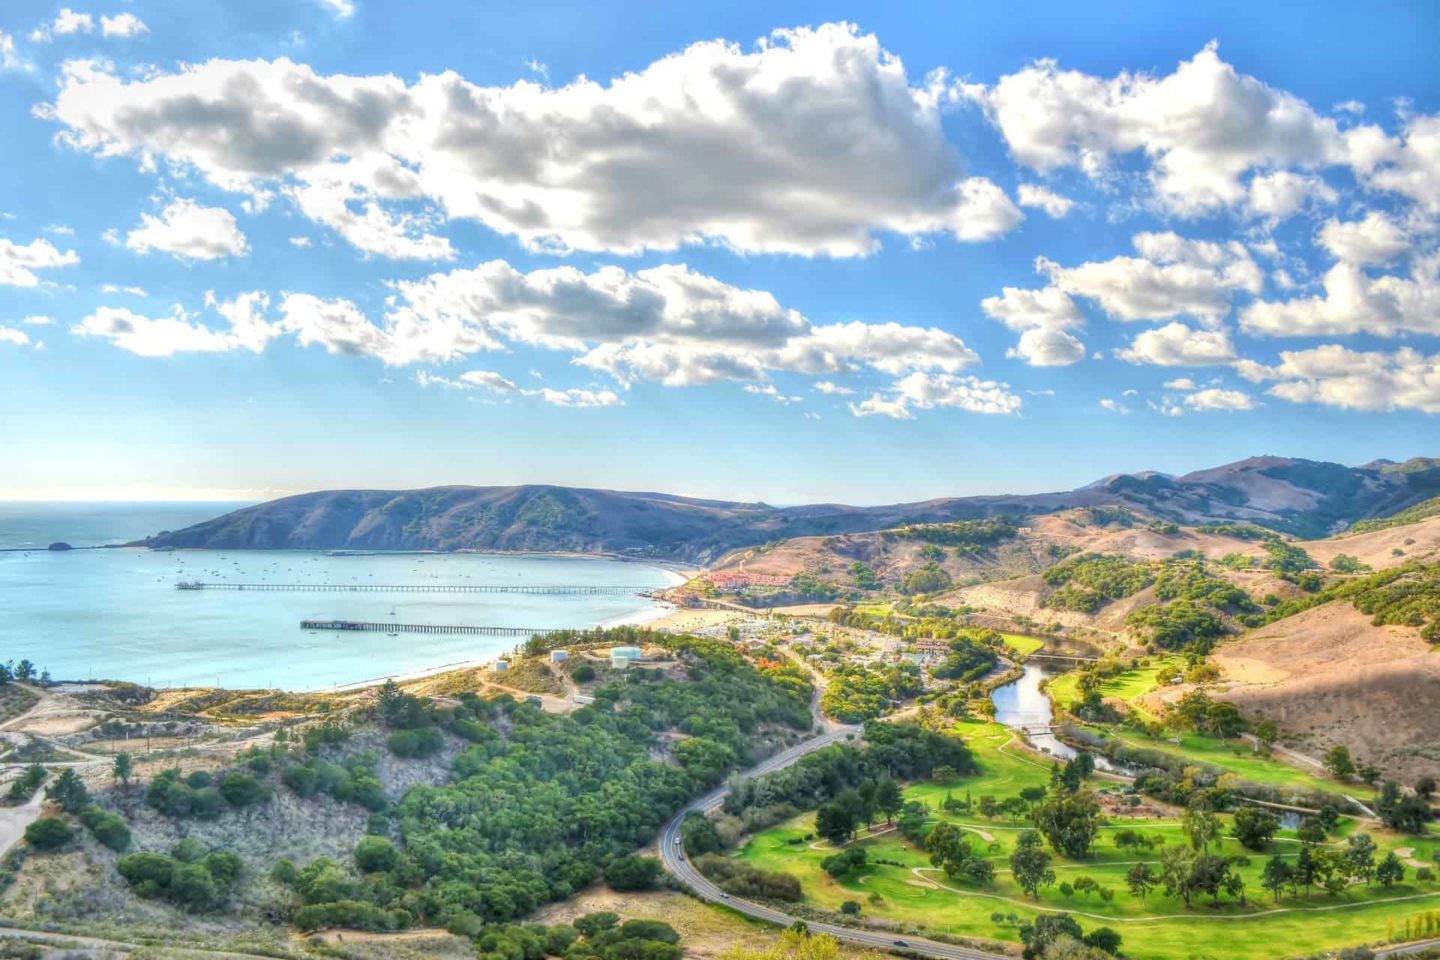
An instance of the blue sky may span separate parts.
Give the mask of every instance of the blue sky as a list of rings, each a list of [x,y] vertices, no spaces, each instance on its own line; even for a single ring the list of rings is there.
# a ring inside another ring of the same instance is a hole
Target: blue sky
[[[1440,69],[1433,58],[1440,11],[1434,4],[1215,4],[1186,12],[1151,3],[1002,5],[674,4],[405,4],[363,0],[9,3],[0,15],[0,389],[0,498],[254,498],[323,487],[550,482],[782,502],[871,502],[1069,488],[1115,471],[1184,471],[1264,452],[1357,462],[1434,453],[1440,398]]]

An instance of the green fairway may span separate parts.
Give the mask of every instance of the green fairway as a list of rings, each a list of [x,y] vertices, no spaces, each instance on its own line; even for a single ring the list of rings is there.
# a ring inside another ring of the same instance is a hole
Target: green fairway
[[[1007,647],[1023,657],[1042,649],[1046,644],[1045,640],[1031,636],[1002,632],[1001,635]]]
[[[974,853],[993,861],[996,882],[981,888],[932,868],[926,854],[881,822],[854,841],[867,849],[868,865],[838,880],[826,875],[819,863],[835,849],[815,837],[812,813],[752,836],[735,855],[761,868],[788,873],[800,880],[808,904],[835,911],[846,901],[858,901],[865,915],[914,925],[927,931],[1017,941],[1016,922],[1048,910],[1073,913],[1085,929],[1110,925],[1122,934],[1127,957],[1173,960],[1209,957],[1284,958],[1358,943],[1384,941],[1404,930],[1405,918],[1440,908],[1440,883],[1417,881],[1412,861],[1428,863],[1440,840],[1399,836],[1364,825],[1379,846],[1377,859],[1389,851],[1408,848],[1405,880],[1390,890],[1358,884],[1332,895],[1317,888],[1308,895],[1287,895],[1277,904],[1261,885],[1261,872],[1272,851],[1293,861],[1301,847],[1292,832],[1282,831],[1264,853],[1249,852],[1228,837],[1210,848],[1226,856],[1245,854],[1249,859],[1238,871],[1245,883],[1247,905],[1227,896],[1218,905],[1198,896],[1190,908],[1158,887],[1143,899],[1130,893],[1124,877],[1138,859],[1158,863],[1160,846],[1120,848],[1113,842],[1117,830],[1127,828],[1170,845],[1186,843],[1178,819],[1111,819],[1106,821],[1088,859],[1079,861],[1054,856],[1057,883],[1032,900],[1012,881],[1007,860],[1026,821],[1001,817],[990,821],[974,813],[946,814],[941,806],[948,793],[957,799],[1013,796],[1023,787],[1049,784],[1049,765],[1011,743],[1011,732],[996,724],[966,722],[958,725],[981,769],[979,775],[907,786],[905,798],[926,803],[937,821],[954,823],[968,834]],[[1112,892],[1108,902],[1099,893],[1063,895],[1059,884],[1084,876]],[[1347,820],[1331,842],[1340,844],[1358,826]],[[1117,789],[1116,784],[1095,780],[1095,789]],[[1231,816],[1221,815],[1227,834]]]
[[[1373,798],[1377,791],[1362,783],[1342,783],[1267,755],[1258,754],[1243,739],[1228,740],[1191,732],[1176,736],[1153,737],[1133,729],[1082,723],[1087,730],[1117,739],[1130,746],[1162,752],[1175,757],[1221,767],[1247,780],[1341,795],[1348,794],[1364,801]],[[1179,658],[1160,658],[1141,668],[1127,671],[1105,680],[1100,689],[1103,698],[1123,700],[1128,708],[1153,721],[1157,718],[1139,703],[1138,699],[1157,688],[1157,674],[1167,666],[1180,663]],[[1045,689],[1059,713],[1068,710],[1080,698],[1077,686],[1078,672],[1072,671],[1050,679]]]

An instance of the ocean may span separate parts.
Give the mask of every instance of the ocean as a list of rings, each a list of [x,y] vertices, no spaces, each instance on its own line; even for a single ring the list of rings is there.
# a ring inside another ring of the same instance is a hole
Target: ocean
[[[213,517],[238,505],[185,503],[101,504],[0,503],[0,618],[0,659],[29,659],[59,680],[118,679],[159,687],[204,686],[314,690],[418,672],[447,665],[492,658],[514,648],[524,638],[433,634],[342,633],[301,630],[301,619],[340,619],[403,623],[558,628],[645,621],[665,611],[663,605],[639,596],[407,593],[180,591],[174,586],[180,579],[235,583],[623,585],[649,590],[676,582],[673,574],[654,566],[605,559],[477,554],[385,554],[334,556],[312,551],[150,551],[137,548],[46,550],[55,541],[88,548],[123,543]]]

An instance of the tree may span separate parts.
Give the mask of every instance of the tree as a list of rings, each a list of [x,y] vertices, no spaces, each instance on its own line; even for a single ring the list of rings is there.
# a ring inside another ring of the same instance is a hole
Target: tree
[[[1301,843],[1310,846],[1314,846],[1324,843],[1328,835],[1323,823],[1315,817],[1306,817],[1297,828],[1296,835]]]
[[[1294,870],[1279,854],[1275,854],[1267,862],[1263,871],[1261,881],[1263,887],[1272,893],[1277,903],[1280,899],[1282,892],[1294,882]]]
[[[1437,786],[1435,778],[1430,776],[1423,776],[1414,784],[1414,792],[1423,799],[1428,801],[1436,791]]]
[[[1269,812],[1257,807],[1243,806],[1234,813],[1232,834],[1245,848],[1257,851],[1263,850],[1272,839],[1279,825],[1278,818]]]
[[[64,820],[56,817],[42,817],[30,823],[26,828],[24,834],[25,839],[32,848],[46,852],[56,850],[70,843],[74,836],[74,831]]]
[[[605,882],[612,889],[619,892],[625,892],[654,889],[662,873],[659,859],[635,855],[628,855],[613,859],[605,868],[604,873]],[[863,855],[864,849],[857,851]]]
[[[128,786],[130,778],[133,774],[133,756],[125,751],[115,756],[112,768],[112,776],[116,779],[121,781],[123,785]]]
[[[1266,719],[1259,722],[1255,728],[1255,735],[1260,747],[1268,753],[1278,739],[1279,734],[1278,727],[1273,720]]]
[[[1146,899],[1149,892],[1158,884],[1158,878],[1151,863],[1143,860],[1132,865],[1126,876],[1126,882],[1132,894],[1141,897],[1142,901]]]
[[[1360,833],[1351,836],[1348,840],[1348,845],[1345,853],[1349,874],[1363,878],[1368,887],[1375,873],[1375,862],[1376,844],[1369,834]]]
[[[1396,854],[1392,851],[1380,862],[1375,871],[1375,877],[1386,889],[1390,889],[1395,883],[1403,880],[1405,871],[1404,867]]]
[[[1027,960],[1038,960],[1044,956],[1050,946],[1062,938],[1068,937],[1078,941],[1082,936],[1081,926],[1066,913],[1041,914],[1033,922],[1020,924],[1019,933],[1024,948],[1022,956]]]
[[[1208,851],[1209,844],[1219,839],[1221,832],[1221,825],[1216,815],[1203,805],[1192,803],[1185,813],[1182,823],[1182,828],[1193,848],[1203,853]]]
[[[1087,790],[1063,793],[1051,797],[1032,810],[1032,819],[1036,827],[1045,837],[1056,851],[1069,858],[1080,859],[1087,857],[1098,829],[1099,806],[1093,794]]]
[[[67,767],[46,790],[46,797],[56,802],[66,813],[77,814],[90,804],[90,797],[83,781],[72,767]]]
[[[368,834],[358,842],[355,851],[356,866],[364,873],[371,873],[391,870],[395,865],[398,858],[398,852],[391,841],[387,838]]]
[[[898,784],[889,777],[884,777],[878,782],[875,794],[875,803],[878,810],[885,815],[887,824],[893,824],[895,815],[900,812],[904,804],[902,791]]]
[[[1386,781],[1374,806],[1384,824],[1392,829],[1415,834],[1423,833],[1431,814],[1428,801],[1417,794],[1404,794],[1394,781]]]
[[[840,911],[843,914],[849,916],[859,916],[861,912],[861,905],[858,901],[850,900],[846,900],[841,904]]]
[[[1054,871],[1048,868],[1052,857],[1040,847],[1038,835],[1031,831],[1024,831],[1020,836],[1019,844],[1009,859],[1012,874],[1017,884],[1030,896],[1037,899],[1039,889],[1053,885],[1055,881]]]
[[[816,833],[833,844],[839,846],[849,841],[855,833],[856,825],[854,814],[844,806],[835,802],[820,805],[815,816],[815,825]]]
[[[1354,775],[1355,771],[1355,766],[1348,747],[1343,745],[1336,745],[1326,752],[1323,759],[1324,767],[1337,779],[1344,780]]]

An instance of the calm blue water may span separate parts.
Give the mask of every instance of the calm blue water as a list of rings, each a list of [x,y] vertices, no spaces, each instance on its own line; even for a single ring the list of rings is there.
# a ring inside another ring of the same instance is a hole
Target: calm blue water
[[[519,638],[412,634],[306,632],[298,628],[301,618],[328,618],[385,621],[408,623],[471,624],[549,628],[582,627],[644,618],[660,609],[654,602],[631,596],[533,596],[502,594],[269,593],[175,590],[177,579],[255,583],[454,584],[477,583],[630,585],[649,588],[669,584],[673,577],[659,568],[610,560],[486,555],[389,555],[337,557],[303,551],[149,551],[137,549],[79,550],[56,554],[40,549],[0,553],[0,659],[29,658],[58,679],[124,679],[155,686],[208,685],[318,689],[495,656],[517,645]],[[212,504],[58,505],[0,503],[0,545],[46,544],[59,539],[75,545],[123,542],[216,515]]]

